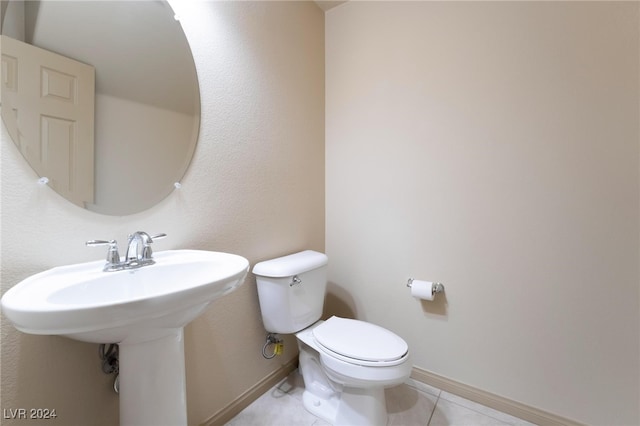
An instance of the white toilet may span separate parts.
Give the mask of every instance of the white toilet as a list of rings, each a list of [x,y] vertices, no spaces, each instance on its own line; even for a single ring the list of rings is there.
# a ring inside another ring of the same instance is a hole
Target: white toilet
[[[327,280],[326,266],[329,258],[323,253],[309,250],[258,263],[254,266],[253,271],[257,278],[257,287],[264,326],[268,332],[283,334],[296,333],[299,349],[299,368],[305,383],[303,398],[304,407],[313,414],[334,425],[354,426],[358,425],[375,426],[387,424],[388,417],[383,389],[403,383],[409,377],[412,366],[406,342],[390,331],[367,322],[333,316],[325,321],[319,320],[322,314]]]

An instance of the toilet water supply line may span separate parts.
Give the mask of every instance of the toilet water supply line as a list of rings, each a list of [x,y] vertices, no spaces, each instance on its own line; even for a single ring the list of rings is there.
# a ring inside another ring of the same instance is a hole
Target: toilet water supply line
[[[265,359],[271,359],[278,355],[282,355],[284,346],[283,340],[278,337],[276,333],[268,333],[266,337],[266,341],[262,349],[262,354]],[[274,345],[272,354],[267,354],[267,350],[270,345]]]

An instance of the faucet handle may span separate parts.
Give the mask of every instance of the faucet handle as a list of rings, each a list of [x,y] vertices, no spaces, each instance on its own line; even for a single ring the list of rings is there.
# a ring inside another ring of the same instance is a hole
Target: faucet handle
[[[161,239],[167,237],[167,233],[161,233],[153,236],[149,236],[149,240],[145,241],[142,249],[142,260],[145,261],[151,261],[152,263],[153,255],[153,251],[150,244],[154,242],[157,239]]]
[[[105,266],[105,270],[113,266],[120,264],[120,257],[116,240],[90,240],[86,242],[86,246],[98,246],[109,245],[106,261],[107,261],[107,265]]]
[[[86,246],[98,246],[109,245],[109,250],[116,248],[117,250],[117,241],[115,240],[90,240],[85,242]]]

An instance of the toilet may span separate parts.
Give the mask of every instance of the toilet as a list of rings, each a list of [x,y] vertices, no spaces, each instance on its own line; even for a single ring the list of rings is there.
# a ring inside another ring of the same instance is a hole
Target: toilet
[[[309,249],[295,254],[261,262],[255,265],[252,271],[256,277],[260,306],[265,329],[270,333],[287,334],[296,334],[299,350],[299,368],[304,380],[303,404],[308,411],[333,425],[356,426],[385,426],[388,420],[384,389],[401,384],[409,378],[412,367],[407,343],[403,339],[387,329],[367,322],[333,316],[325,321],[321,320],[326,289],[328,257],[324,254]]]

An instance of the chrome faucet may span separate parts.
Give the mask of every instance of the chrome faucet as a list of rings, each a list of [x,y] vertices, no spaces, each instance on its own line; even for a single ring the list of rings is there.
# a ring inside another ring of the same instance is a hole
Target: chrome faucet
[[[127,269],[133,269],[148,265],[154,264],[153,255],[151,244],[154,240],[166,237],[164,233],[156,235],[152,237],[144,231],[138,231],[128,236],[128,242],[127,251],[123,261],[120,257],[116,240],[91,240],[86,242],[86,246],[96,246],[109,245],[107,256],[106,263],[103,269],[106,272]]]
[[[141,231],[138,231],[128,236],[127,251],[125,257],[125,261],[127,265],[132,268],[153,264],[155,263],[152,256],[153,252],[151,246],[154,239],[158,239],[166,237],[166,234],[159,234],[152,237],[145,232]]]

